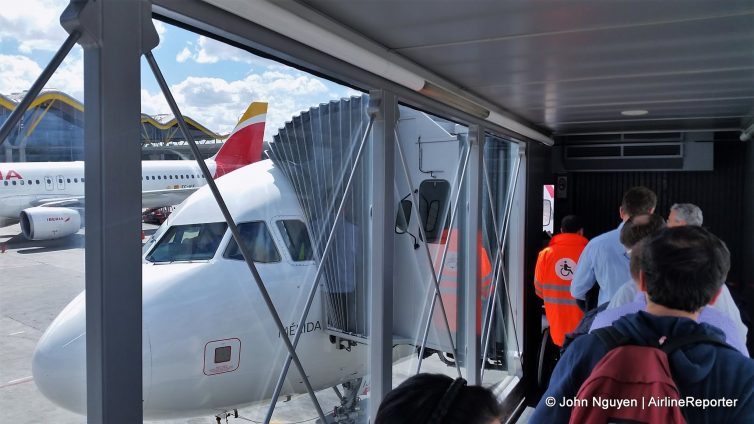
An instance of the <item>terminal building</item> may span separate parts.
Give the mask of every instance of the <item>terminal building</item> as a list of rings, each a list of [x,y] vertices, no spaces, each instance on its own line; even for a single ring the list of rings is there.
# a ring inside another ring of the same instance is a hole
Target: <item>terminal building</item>
[[[44,91],[33,101],[21,120],[8,137],[0,150],[0,162],[55,162],[84,160],[84,104],[67,94],[56,90]],[[174,117],[167,115],[150,116],[141,114],[140,137],[144,159],[183,159],[192,157],[189,149]],[[195,140],[199,141],[200,149],[206,158],[215,153],[225,137],[215,133],[190,117],[184,117]],[[9,95],[0,94],[0,124],[6,121],[25,93],[17,93]]]

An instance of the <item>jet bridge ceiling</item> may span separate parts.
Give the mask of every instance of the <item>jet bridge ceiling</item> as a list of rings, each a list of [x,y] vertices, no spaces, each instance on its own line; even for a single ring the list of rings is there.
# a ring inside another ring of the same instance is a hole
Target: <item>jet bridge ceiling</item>
[[[584,133],[743,129],[751,125],[754,112],[754,1],[695,1],[673,2],[651,1],[403,1],[302,0],[297,3],[314,9],[367,38],[526,120],[557,135]],[[639,117],[622,116],[622,111],[639,109],[649,112]]]

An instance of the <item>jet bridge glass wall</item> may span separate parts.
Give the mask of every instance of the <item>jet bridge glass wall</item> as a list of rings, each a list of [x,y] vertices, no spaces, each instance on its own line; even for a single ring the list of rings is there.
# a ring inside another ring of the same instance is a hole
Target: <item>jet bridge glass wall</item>
[[[394,386],[417,372],[443,373],[455,378],[459,372],[466,378],[474,369],[481,370],[482,384],[492,388],[502,397],[521,377],[521,348],[522,322],[520,317],[521,291],[519,282],[511,277],[508,252],[512,239],[505,234],[512,215],[512,195],[518,168],[518,145],[513,140],[489,135],[484,137],[481,154],[472,154],[469,127],[401,105],[397,129],[395,185],[396,212],[394,246],[394,345]],[[475,229],[469,227],[469,197],[473,166],[481,171],[478,177],[482,185],[478,202],[479,216]],[[472,250],[477,254],[477,298],[470,300],[467,293],[468,254]],[[476,337],[479,341],[478,358],[465,356],[467,344]],[[468,308],[474,309],[476,333],[468,333]],[[475,242],[470,247],[469,232]],[[476,368],[468,366],[476,360]]]
[[[375,362],[385,358],[367,356],[375,342],[393,345],[393,386],[417,372],[439,372],[453,376],[480,372],[480,382],[502,394],[521,376],[520,279],[514,271],[519,240],[507,233],[516,224],[515,197],[519,164],[518,141],[485,133],[483,128],[429,114],[407,105],[423,105],[414,98],[399,106],[395,135],[378,134],[369,106],[370,96],[336,84],[166,24],[160,34],[186,49],[172,52],[165,44],[153,54],[181,111],[225,127],[211,129],[228,133],[249,101],[269,102],[265,150],[270,157],[216,179],[218,190],[239,230],[237,243],[209,188],[201,188],[179,206],[146,244],[142,253],[143,306],[143,407],[145,420],[171,418],[176,422],[193,422],[192,418],[233,415],[256,421],[298,422],[317,418],[319,411],[362,411],[362,417],[378,408],[368,394]],[[60,242],[16,243],[15,232],[8,237],[13,255],[1,257],[34,270],[34,283],[1,299],[10,322],[8,336],[30,335],[21,342],[4,344],[2,350],[29,357],[43,331],[72,299],[61,319],[79,331],[84,321],[83,270],[83,232]],[[58,404],[82,411],[86,390],[80,383],[86,374],[84,337],[72,330],[73,338],[54,340],[76,354],[48,371],[63,373],[54,396],[50,385],[42,390]],[[393,269],[382,269],[392,282],[392,340],[377,340],[370,322],[374,309],[372,268],[379,253],[392,256]],[[375,252],[375,176],[392,166],[396,171],[390,188],[394,201],[385,206],[394,225],[380,252]],[[150,113],[171,113],[145,64],[142,79],[142,106]],[[33,396],[46,406],[37,410],[40,422],[66,422],[81,418],[54,405],[35,392]],[[0,408],[3,421],[19,421],[24,415],[13,392],[1,402],[13,402],[11,408]],[[51,176],[50,190],[84,183],[83,176]],[[23,390],[31,372],[27,360],[27,376],[8,374],[6,390]],[[275,309],[271,314],[243,256],[250,259]],[[394,154],[378,165],[377,148],[395,136]],[[30,253],[44,253],[54,264],[39,265],[28,260]],[[301,366],[290,362],[284,339],[292,340]],[[210,64],[233,72],[208,77]],[[31,302],[53,292],[54,302]],[[467,355],[467,345],[478,343],[476,354]],[[108,238],[106,246],[127,242]],[[234,116],[229,124],[217,116]]]

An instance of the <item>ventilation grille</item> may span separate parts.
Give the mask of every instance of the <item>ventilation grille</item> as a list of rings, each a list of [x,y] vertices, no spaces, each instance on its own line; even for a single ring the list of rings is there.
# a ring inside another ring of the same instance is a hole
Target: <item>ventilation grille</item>
[[[611,159],[626,158],[683,158],[683,143],[653,143],[651,144],[619,144],[597,145],[587,145],[565,146],[565,159]]]

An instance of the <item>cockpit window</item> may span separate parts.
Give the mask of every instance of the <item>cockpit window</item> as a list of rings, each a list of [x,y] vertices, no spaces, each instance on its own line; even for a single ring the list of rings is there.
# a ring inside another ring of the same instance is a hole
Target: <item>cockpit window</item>
[[[208,260],[214,256],[227,227],[227,223],[219,222],[217,223],[208,223],[171,226],[152,251],[145,259],[151,262],[166,262]]]
[[[245,244],[252,256],[252,261],[260,263],[266,263],[279,262],[281,258],[273,240],[264,222],[259,221],[238,224],[238,229]],[[237,260],[244,260],[237,243],[232,239],[225,251],[224,257]]]
[[[282,235],[289,252],[293,261],[311,261],[313,257],[313,253],[306,227],[302,221],[298,220],[281,220],[276,222],[279,230]]]

